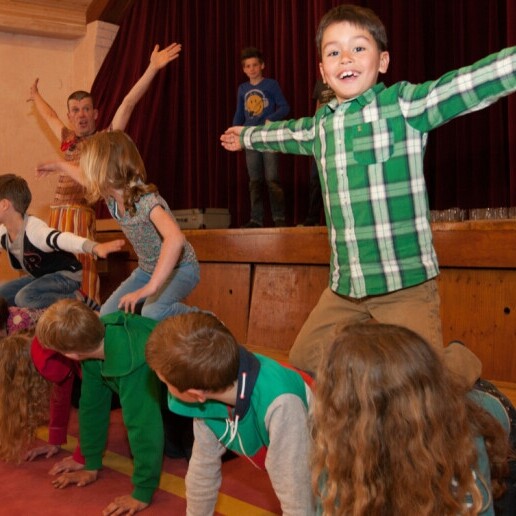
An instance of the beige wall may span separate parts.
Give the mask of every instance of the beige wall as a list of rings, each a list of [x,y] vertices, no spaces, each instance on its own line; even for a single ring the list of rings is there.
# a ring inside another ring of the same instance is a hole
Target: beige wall
[[[29,183],[33,196],[30,213],[48,220],[49,207],[56,181],[54,177],[39,180],[35,178],[34,170],[38,161],[59,158],[59,142],[33,109],[32,103],[27,102],[30,85],[39,76],[39,89],[42,95],[57,112],[62,121],[66,123],[66,99],[71,92],[78,89],[89,90],[97,72],[116,34],[118,27],[101,22],[92,22],[88,27],[86,36],[76,40],[50,38],[0,32],[0,174],[13,173],[23,176]],[[2,252],[0,256],[0,281],[16,277]]]

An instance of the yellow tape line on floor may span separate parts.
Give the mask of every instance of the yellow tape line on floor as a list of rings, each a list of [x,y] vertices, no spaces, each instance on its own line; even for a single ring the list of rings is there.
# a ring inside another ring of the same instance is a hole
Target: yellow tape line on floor
[[[215,509],[217,513],[228,516],[239,516],[243,514],[247,516],[274,516],[274,513],[242,501],[234,497],[221,493],[220,492]],[[133,466],[132,462],[129,458],[113,452],[106,451],[103,460],[103,466],[131,477],[133,470]],[[183,478],[166,472],[162,472],[160,480],[159,488],[178,497],[185,498],[185,484]],[[68,435],[66,444],[62,445],[62,449],[72,453],[75,449],[77,445],[77,438]],[[37,438],[48,442],[48,427],[41,427],[37,432]]]

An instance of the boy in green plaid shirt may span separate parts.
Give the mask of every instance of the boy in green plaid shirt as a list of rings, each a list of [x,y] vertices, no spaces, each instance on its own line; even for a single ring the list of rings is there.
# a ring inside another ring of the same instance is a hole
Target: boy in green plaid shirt
[[[389,60],[385,28],[375,13],[368,9],[352,5],[340,5],[331,10],[321,19],[316,38],[321,61],[320,70],[324,80],[337,96],[312,117],[272,123],[268,127],[230,127],[220,139],[227,150],[250,148],[262,151],[272,150],[287,153],[313,155],[317,161],[325,207],[331,253],[329,284],[298,335],[290,353],[290,361],[299,368],[314,372],[323,346],[336,322],[363,322],[373,318],[378,322],[402,325],[416,332],[439,350],[443,349],[438,290],[435,279],[439,272],[437,259],[432,240],[427,194],[423,171],[423,157],[429,131],[460,115],[485,107],[516,89],[516,47],[508,48],[465,67],[423,84],[397,83],[390,87],[377,82],[378,75],[387,71]],[[462,346],[450,346],[444,349],[445,360],[452,369],[461,368],[463,375],[471,382],[480,371],[479,361]],[[457,358],[459,362],[471,359],[469,364],[453,364]]]

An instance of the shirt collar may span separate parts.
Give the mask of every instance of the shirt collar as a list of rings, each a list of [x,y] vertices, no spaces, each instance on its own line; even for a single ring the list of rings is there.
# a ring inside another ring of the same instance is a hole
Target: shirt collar
[[[238,415],[241,421],[249,409],[251,396],[254,389],[260,369],[260,363],[255,355],[242,346],[239,347],[240,362],[237,386],[237,397],[234,412],[234,416]]]
[[[386,88],[384,83],[378,83],[357,97],[350,99],[339,104],[336,98],[332,99],[326,106],[327,110],[325,113],[328,114],[337,110],[339,106],[349,104],[357,103],[362,107],[367,105],[371,103],[378,94]],[[349,107],[347,105],[346,109]]]

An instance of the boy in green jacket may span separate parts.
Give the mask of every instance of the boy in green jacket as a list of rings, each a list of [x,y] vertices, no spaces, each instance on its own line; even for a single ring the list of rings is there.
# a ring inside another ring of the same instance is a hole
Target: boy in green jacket
[[[82,452],[85,458],[85,469],[62,474],[52,482],[55,488],[63,488],[71,484],[84,486],[97,480],[108,433],[112,393],[118,394],[134,463],[132,480],[134,488],[131,494],[118,497],[106,507],[103,514],[133,514],[147,507],[159,482],[164,445],[164,435],[160,404],[160,383],[155,373],[150,370],[145,360],[145,347],[147,339],[157,322],[141,316],[116,312],[100,318],[80,301],[64,299],[50,306],[38,322],[36,334],[43,346],[56,351],[71,359],[82,361],[82,384],[79,411],[79,426]]]
[[[145,353],[149,365],[168,388],[168,406],[171,411],[182,416],[193,417],[194,443],[185,481],[188,516],[205,516],[215,513],[219,488],[221,483],[221,457],[228,450],[247,458],[255,467],[266,470],[279,501],[284,516],[310,516],[315,514],[310,481],[309,454],[311,440],[308,422],[308,412],[311,396],[309,384],[311,380],[267,357],[252,353],[238,344],[229,330],[212,314],[198,312],[177,315],[161,321],[149,337]]]

